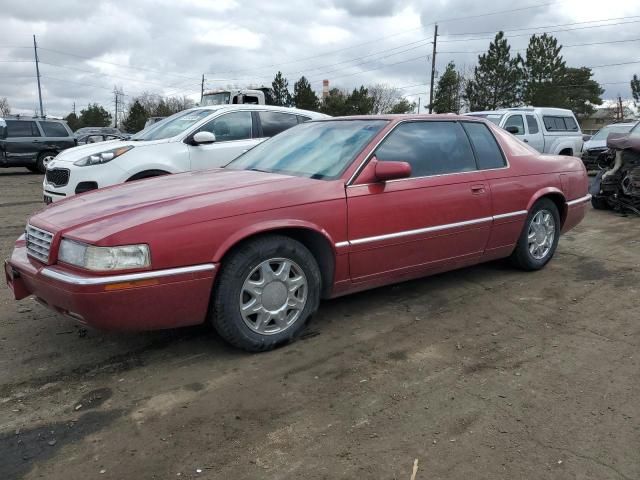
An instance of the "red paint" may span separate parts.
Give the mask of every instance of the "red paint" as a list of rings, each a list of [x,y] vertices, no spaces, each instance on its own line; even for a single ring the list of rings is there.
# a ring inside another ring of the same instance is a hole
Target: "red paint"
[[[101,246],[147,243],[151,249],[152,271],[214,262],[217,273],[229,248],[254,235],[281,229],[303,229],[319,233],[331,247],[335,264],[331,297],[507,256],[514,248],[527,214],[493,220],[493,216],[528,210],[539,197],[552,194],[560,204],[564,232],[578,224],[584,216],[587,203],[566,206],[565,202],[586,196],[588,183],[583,163],[574,157],[541,156],[506,132],[488,123],[509,161],[509,168],[379,182],[378,176],[402,175],[407,166],[370,162],[361,168],[382,138],[402,119],[484,121],[461,116],[427,116],[388,116],[389,123],[358,156],[339,180],[326,181],[249,171],[215,170],[174,175],[111,187],[61,201],[34,215],[29,222],[54,234],[50,264],[61,270],[80,271],[57,263],[56,252],[62,236]],[[174,327],[204,322],[215,276],[213,271],[158,278],[160,284],[106,292],[103,286],[73,286],[46,278],[40,272],[46,265],[26,256],[24,242],[19,241],[6,267],[7,279],[17,299],[34,294],[56,310],[82,316],[86,322],[101,328],[136,330]],[[406,236],[387,238],[370,238],[423,229],[432,229]],[[357,170],[352,186],[346,186]]]

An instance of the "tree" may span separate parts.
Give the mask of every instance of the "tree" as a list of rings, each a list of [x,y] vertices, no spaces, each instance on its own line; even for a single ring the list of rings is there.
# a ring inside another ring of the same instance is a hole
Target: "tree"
[[[590,68],[585,67],[579,68],[566,68],[564,77],[561,83],[556,86],[561,93],[561,98],[558,104],[553,106],[570,109],[580,118],[586,117],[594,113],[596,109],[593,105],[601,105],[603,102],[601,96],[604,92],[599,83],[591,78],[593,74]]]
[[[438,81],[435,93],[435,97],[433,103],[433,111],[436,113],[460,113],[461,85],[461,77],[456,70],[454,62],[450,62],[447,66],[445,71]]]
[[[348,115],[348,110],[346,100],[346,96],[343,91],[337,88],[332,88],[328,93],[327,97],[323,99],[320,109],[321,112],[331,116],[339,116]]]
[[[557,38],[546,34],[540,36],[534,35],[530,39],[526,54],[526,60],[522,61],[523,99],[525,104],[535,106],[557,106],[562,102],[563,92],[556,86],[564,81],[566,70],[566,64],[560,53],[562,46],[558,45]]]
[[[279,106],[283,106],[287,107],[292,105],[292,98],[290,93],[288,89],[288,81],[283,77],[282,73],[278,71],[272,83],[273,96],[274,104]]]
[[[122,123],[122,127],[126,132],[133,133],[137,132],[143,129],[146,122],[148,118],[148,115],[145,109],[139,100],[135,100],[130,106],[126,117]]]
[[[292,99],[294,107],[308,110],[317,111],[319,107],[319,100],[316,94],[313,90],[308,80],[303,75],[294,85],[294,94]]]
[[[348,115],[367,115],[373,113],[374,102],[372,97],[369,96],[368,89],[361,85],[359,89],[354,89],[350,95],[346,99]]]
[[[6,97],[2,97],[1,99],[0,97],[0,115],[2,116],[6,116],[10,115],[11,111],[11,108],[8,101]]]
[[[94,103],[88,105],[86,109],[81,110],[79,121],[80,126],[85,127],[101,127],[110,126],[112,115],[100,105]]]
[[[72,131],[76,131],[77,129],[81,127],[80,121],[78,117],[75,113],[71,112],[63,119],[65,120]]]
[[[632,79],[630,83],[632,94],[634,100],[634,104],[636,105],[640,104],[640,80],[638,77],[638,75],[634,74]]]
[[[405,98],[403,98],[393,105],[389,111],[384,113],[397,114],[404,114],[413,112],[415,110],[416,106],[415,102],[410,102]]]
[[[520,103],[521,70],[520,65],[523,59],[518,55],[512,58],[510,54],[510,47],[504,36],[504,32],[500,31],[490,44],[488,52],[479,56],[477,65],[474,69],[474,75],[466,84],[464,97],[471,110],[494,110],[500,108],[516,106]]]

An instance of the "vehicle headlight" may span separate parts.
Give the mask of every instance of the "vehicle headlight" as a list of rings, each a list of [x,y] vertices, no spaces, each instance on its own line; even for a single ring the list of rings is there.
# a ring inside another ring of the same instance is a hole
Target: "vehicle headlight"
[[[101,164],[106,163],[112,160],[134,148],[133,146],[130,145],[126,146],[120,147],[95,154],[92,154],[79,160],[73,163],[78,166],[88,166]]]
[[[58,259],[63,262],[93,271],[110,271],[149,267],[150,265],[150,254],[148,245],[144,244],[112,247],[98,247],[63,238],[60,244]]]

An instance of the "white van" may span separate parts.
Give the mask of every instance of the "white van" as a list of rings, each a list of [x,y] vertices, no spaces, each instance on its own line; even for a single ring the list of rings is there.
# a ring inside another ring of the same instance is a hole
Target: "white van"
[[[224,166],[241,154],[267,138],[296,125],[312,119],[327,118],[324,114],[300,109],[260,105],[222,105],[218,106],[192,108],[175,114],[136,134],[128,140],[120,140],[89,144],[65,150],[48,163],[43,185],[44,203],[51,203],[73,195],[116,184],[161,175],[188,171],[209,169]]]
[[[549,108],[520,107],[492,111],[472,112],[465,114],[467,115],[485,118],[511,133],[540,152],[548,154],[579,156],[583,147],[583,135],[575,116],[570,109]]]

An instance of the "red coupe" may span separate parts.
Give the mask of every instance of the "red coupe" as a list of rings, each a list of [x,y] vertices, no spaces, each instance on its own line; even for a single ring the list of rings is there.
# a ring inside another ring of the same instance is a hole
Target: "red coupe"
[[[483,120],[449,115],[427,116],[366,116],[306,122],[258,145],[222,169],[167,176],[107,188],[61,201],[32,216],[5,267],[7,281],[17,300],[32,295],[51,309],[98,328],[137,330],[169,328],[211,322],[220,335],[235,346],[252,351],[268,350],[297,336],[321,300],[508,256],[523,270],[539,270],[553,257],[560,234],[582,221],[590,198],[586,171],[581,161],[575,157],[542,155],[503,130]]]

